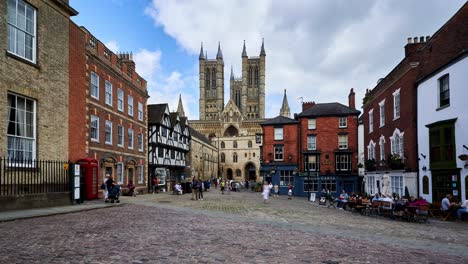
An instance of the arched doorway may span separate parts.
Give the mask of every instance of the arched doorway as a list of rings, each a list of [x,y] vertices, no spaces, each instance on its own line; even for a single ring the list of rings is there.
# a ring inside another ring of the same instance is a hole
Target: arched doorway
[[[227,169],[227,180],[232,180],[233,178],[233,173],[232,169],[228,168],[230,169]]]
[[[245,167],[245,180],[248,181],[256,181],[257,176],[256,175],[256,168],[254,164],[252,163],[248,163]]]

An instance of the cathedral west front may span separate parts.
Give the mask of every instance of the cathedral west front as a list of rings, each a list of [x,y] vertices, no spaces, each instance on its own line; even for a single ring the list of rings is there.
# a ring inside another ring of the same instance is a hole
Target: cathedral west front
[[[218,176],[227,179],[242,181],[249,180],[260,181],[260,147],[262,143],[262,130],[260,123],[265,121],[265,72],[266,55],[263,40],[258,56],[248,56],[244,41],[242,53],[242,73],[240,77],[236,77],[231,67],[229,99],[225,105],[224,80],[224,62],[220,44],[215,59],[209,59],[201,46],[199,58],[199,89],[200,93],[199,106],[199,120],[190,120],[190,126],[210,138],[219,150],[218,156],[219,164]]]

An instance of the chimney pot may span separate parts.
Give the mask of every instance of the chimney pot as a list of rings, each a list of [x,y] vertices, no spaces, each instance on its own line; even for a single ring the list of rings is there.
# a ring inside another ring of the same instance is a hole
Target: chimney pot
[[[424,43],[424,36],[421,36],[420,38],[420,42],[423,43]]]
[[[412,39],[410,36],[407,40],[408,42],[406,43],[411,44],[412,43]]]
[[[426,42],[428,42],[428,41],[430,37],[431,36],[426,36]]]
[[[418,37],[414,37],[413,40],[414,43],[418,43]]]

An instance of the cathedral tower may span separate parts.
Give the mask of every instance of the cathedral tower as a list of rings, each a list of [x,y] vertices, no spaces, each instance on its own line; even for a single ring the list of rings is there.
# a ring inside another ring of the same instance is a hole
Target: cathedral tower
[[[265,74],[266,56],[263,39],[259,57],[248,57],[246,51],[245,40],[242,53],[242,71],[241,94],[241,106],[240,108],[241,112],[246,119],[265,119]]]
[[[200,94],[199,115],[200,120],[219,120],[219,114],[224,110],[224,62],[221,48],[219,42],[216,59],[208,59],[207,55],[204,55],[203,50],[203,43],[201,47],[199,58],[199,78]]]

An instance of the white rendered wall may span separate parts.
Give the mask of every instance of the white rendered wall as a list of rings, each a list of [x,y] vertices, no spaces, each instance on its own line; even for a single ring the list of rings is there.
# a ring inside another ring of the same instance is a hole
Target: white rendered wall
[[[426,125],[436,122],[449,119],[457,118],[455,125],[455,156],[457,168],[461,168],[460,175],[461,190],[460,197],[464,202],[465,198],[465,179],[468,174],[468,169],[465,168],[465,162],[460,160],[458,156],[462,154],[468,154],[467,150],[463,148],[463,145],[468,146],[468,57],[465,58],[451,65],[420,84],[417,89],[417,119],[419,159],[419,192],[422,197],[431,202],[432,202],[432,182],[429,161],[429,130]],[[449,75],[450,101],[450,106],[437,111],[439,104],[439,88],[438,79],[448,73]],[[429,178],[429,194],[423,194],[422,189],[422,179],[426,174]],[[421,170],[425,166],[427,171]],[[421,153],[427,156],[422,158]]]

